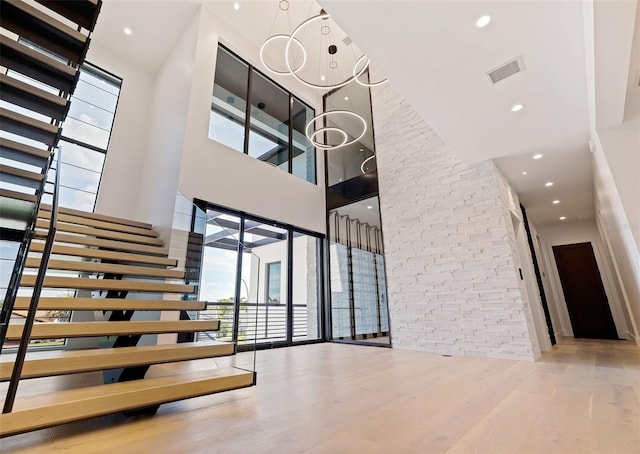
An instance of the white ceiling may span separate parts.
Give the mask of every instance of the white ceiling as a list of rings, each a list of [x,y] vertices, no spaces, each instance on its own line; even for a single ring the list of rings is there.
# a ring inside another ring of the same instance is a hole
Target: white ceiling
[[[561,213],[571,221],[593,217],[591,159],[588,149],[589,128],[582,1],[462,1],[320,0],[333,19],[411,103],[461,158],[470,162],[493,159],[518,192],[533,221],[540,226],[555,222]],[[240,1],[240,9],[234,10],[232,1],[105,0],[93,39],[149,73],[156,73],[201,3],[238,35],[228,38],[236,40],[241,36],[243,57],[257,65],[259,47],[269,33],[285,33],[303,19],[319,12],[320,6],[307,0],[292,0],[288,18],[282,13],[276,15],[278,0]],[[522,56],[526,70],[492,86],[484,73],[517,56]],[[318,73],[324,57],[320,42],[312,38],[319,33],[311,31],[303,37],[309,52],[309,75]],[[474,22],[481,14],[491,14],[492,22],[485,29],[477,29]],[[355,59],[360,53],[347,47],[337,53],[346,61]],[[282,51],[274,46],[267,57],[277,66]],[[331,27],[335,42],[345,36],[332,21]],[[290,76],[274,76],[275,80],[291,87]],[[509,110],[514,103],[522,103],[526,108],[515,114]],[[133,30],[133,36],[126,36],[122,31],[125,25]],[[545,156],[537,162],[530,159],[536,152]],[[544,187],[545,181],[555,181],[552,191]],[[551,205],[553,198],[562,200],[560,207]],[[523,170],[529,172],[526,179],[521,178]],[[309,90],[300,85],[300,94]]]
[[[104,0],[98,18],[95,30],[92,36],[92,41],[118,55],[130,64],[151,74],[155,74],[161,67],[164,61],[176,44],[187,26],[196,13],[200,2],[189,0]],[[123,32],[126,26],[133,31],[130,37]],[[90,52],[88,57],[90,61]]]
[[[401,94],[405,96],[455,153],[468,163],[491,158],[515,188],[531,219],[539,226],[561,222],[558,218],[565,216],[567,222],[593,219],[593,184],[588,140],[590,135],[586,72],[583,2],[571,1],[382,1],[360,1],[320,0],[324,7],[388,77]],[[489,84],[486,72],[518,56],[524,60],[525,70],[494,85]],[[476,20],[486,13],[493,18],[487,27],[480,29],[475,26]],[[509,108],[516,103],[524,104],[524,109],[514,114]],[[533,160],[532,155],[542,153],[543,159]],[[549,180],[555,183],[550,189],[544,185]],[[561,204],[553,205],[552,200],[560,200]]]

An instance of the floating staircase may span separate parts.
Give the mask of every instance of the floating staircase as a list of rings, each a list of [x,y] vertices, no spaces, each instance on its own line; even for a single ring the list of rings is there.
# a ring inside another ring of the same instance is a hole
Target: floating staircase
[[[177,333],[179,339],[220,328],[218,320],[158,320],[159,311],[195,311],[204,309],[205,303],[190,300],[195,290],[185,272],[175,269],[177,261],[168,257],[168,250],[149,224],[57,207],[57,183],[53,184],[52,205],[43,204],[48,172],[53,164],[60,133],[89,43],[101,6],[101,0],[0,0],[2,20],[0,38],[0,131],[0,239],[19,243],[15,265],[3,304],[0,323],[2,355],[0,359],[0,382],[9,382],[0,423],[0,438],[108,413],[140,411],[153,412],[162,403],[254,385],[255,373],[233,367],[154,377],[153,366],[235,354],[234,344],[202,344],[188,342],[166,345],[149,345],[154,334]],[[89,387],[23,398],[16,393],[21,380],[81,373],[103,371],[103,383],[91,383]],[[26,351],[29,342],[47,343],[49,339],[69,339],[86,338],[94,347],[81,350]],[[74,312],[67,322],[46,322],[51,313]],[[146,320],[137,319],[147,313]]]
[[[150,225],[60,208],[57,226],[59,232],[77,228],[78,233],[70,233],[72,240],[62,235],[56,237],[43,288],[49,292],[61,289],[70,291],[85,290],[85,297],[44,296],[39,299],[37,311],[44,314],[51,311],[86,311],[103,315],[103,320],[78,322],[34,323],[30,338],[34,340],[86,338],[96,337],[109,347],[77,350],[29,351],[23,364],[21,380],[96,371],[116,371],[117,377],[113,383],[16,400],[13,411],[0,415],[0,436],[7,436],[86,418],[143,408],[153,411],[162,403],[254,385],[254,373],[236,368],[225,368],[179,374],[174,376],[145,378],[151,365],[234,355],[234,345],[229,343],[203,343],[191,342],[162,345],[137,345],[141,336],[150,334],[210,332],[219,329],[218,320],[134,320],[137,311],[173,311],[204,310],[205,302],[186,300],[130,299],[131,294],[140,293],[149,298],[155,295],[194,293],[194,286],[184,284],[185,271],[175,270],[176,260],[168,259],[166,250]],[[21,280],[21,292],[33,286],[35,273],[41,264],[42,239],[37,235],[32,243]],[[0,360],[0,381],[9,381],[15,362],[10,354]],[[6,343],[21,339],[23,325],[11,324],[7,331]],[[29,309],[30,296],[17,296],[13,312],[19,314]],[[41,222],[51,217],[50,207],[42,205],[36,225],[46,226]],[[92,246],[92,241],[105,236],[112,238],[109,248]],[[145,253],[127,253],[134,246],[145,246]]]

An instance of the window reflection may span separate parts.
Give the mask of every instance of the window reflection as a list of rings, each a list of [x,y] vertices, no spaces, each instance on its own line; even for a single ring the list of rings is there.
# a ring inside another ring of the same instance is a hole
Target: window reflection
[[[239,151],[244,152],[246,106],[248,74],[248,65],[242,62],[225,49],[219,46],[218,50],[209,129],[209,138]]]
[[[292,104],[293,138],[293,142],[292,173],[297,176],[310,182],[316,183],[315,149],[305,134],[306,125],[311,121],[315,114],[314,110],[294,97]]]
[[[315,149],[305,136],[305,127],[315,114],[314,110],[223,47],[219,45],[216,68],[208,137],[215,141],[293,174],[312,183],[316,184],[316,158]],[[245,135],[247,99],[250,99],[249,114],[249,136],[247,141]],[[246,92],[250,86],[250,93]]]
[[[254,70],[252,80],[251,105],[251,118],[250,122],[251,134],[249,140],[249,155],[278,167],[288,172],[289,150],[289,94]]]

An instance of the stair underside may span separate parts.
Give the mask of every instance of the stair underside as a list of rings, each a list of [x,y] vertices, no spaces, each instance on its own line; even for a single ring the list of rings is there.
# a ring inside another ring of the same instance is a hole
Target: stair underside
[[[50,15],[20,0],[4,0],[2,8],[3,22],[3,27],[32,42],[72,61],[77,64],[84,58],[85,46],[88,40],[87,36],[59,21]]]
[[[12,69],[22,74],[58,89],[65,93],[70,93],[75,84],[77,75],[75,69],[25,45],[18,42],[4,35],[0,35],[0,64],[6,68]]]
[[[174,376],[144,379],[54,393],[18,400],[15,406],[14,412],[0,415],[0,436],[4,437],[73,421],[185,399],[245,387],[252,386],[254,381],[254,373],[234,368],[226,368],[193,372]]]
[[[216,320],[188,320],[186,321],[131,321],[89,322],[51,323],[34,324],[31,339],[38,339],[90,337],[127,335],[132,334],[153,334],[183,332],[217,331],[220,323]],[[19,340],[23,330],[23,325],[9,325],[7,332],[7,340]]]
[[[4,138],[0,138],[0,156],[7,159],[20,162],[38,167],[42,167],[46,164],[50,154],[49,150],[41,149]]]
[[[61,97],[45,91],[17,79],[11,77],[4,74],[0,74],[0,94],[3,100],[10,103],[55,119],[59,121],[63,120],[67,107],[67,100]]]
[[[2,108],[0,111],[0,119],[2,122],[2,130],[33,140],[44,143],[48,146],[53,146],[57,141],[58,131],[58,127],[49,123],[44,122],[8,109]]]
[[[84,28],[92,31],[99,11],[97,3],[97,0],[68,0],[62,1],[40,0],[36,0],[50,9],[72,21]]]
[[[206,344],[193,342],[176,344],[112,348],[64,351],[60,350],[28,354],[22,370],[21,379],[32,378],[110,369],[193,360],[231,355],[234,353],[234,345],[230,343]],[[13,360],[0,361],[0,381],[6,381],[10,379],[14,364]]]

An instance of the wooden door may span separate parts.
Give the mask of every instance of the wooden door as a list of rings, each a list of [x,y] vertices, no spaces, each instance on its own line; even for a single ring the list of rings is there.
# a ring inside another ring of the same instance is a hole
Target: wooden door
[[[619,339],[617,333],[591,243],[580,243],[553,247],[554,254],[575,338]]]

